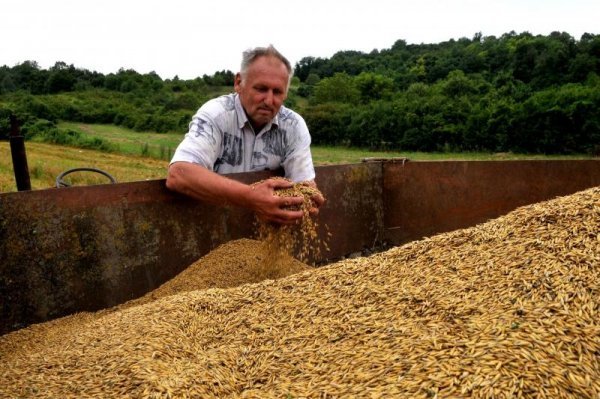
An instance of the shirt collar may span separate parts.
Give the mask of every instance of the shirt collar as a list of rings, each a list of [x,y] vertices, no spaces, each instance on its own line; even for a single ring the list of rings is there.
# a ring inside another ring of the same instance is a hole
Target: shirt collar
[[[244,110],[239,97],[239,94],[235,93],[234,95],[235,97],[234,101],[237,118],[237,123],[239,128],[242,129],[246,125],[251,126],[250,122]],[[262,131],[267,131],[272,130],[273,126],[278,127],[279,124],[278,119],[278,112],[271,121],[265,125]],[[261,132],[255,132],[257,134]]]

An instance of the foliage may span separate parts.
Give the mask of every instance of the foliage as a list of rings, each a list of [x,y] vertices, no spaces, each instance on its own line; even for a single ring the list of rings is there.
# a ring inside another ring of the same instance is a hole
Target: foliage
[[[552,153],[599,153],[600,147],[600,35],[586,33],[578,40],[563,32],[553,32],[547,36],[510,32],[499,37],[476,34],[472,37],[432,44],[409,44],[399,39],[389,48],[365,53],[357,51],[341,51],[328,58],[304,57],[295,66],[295,75],[286,105],[295,108],[305,117],[315,144],[350,145],[372,148],[418,151],[486,151]],[[30,139],[63,141],[101,147],[102,143],[81,143],[82,138],[56,125],[59,121],[112,124],[139,131],[170,132],[184,133],[192,116],[200,105],[209,99],[232,90],[234,74],[225,70],[189,80],[176,78],[163,80],[154,72],[144,74],[124,69],[105,75],[58,62],[46,71],[34,61],[26,61],[12,67],[0,66],[0,138],[6,138],[8,130],[7,115],[14,112]]]
[[[309,107],[306,111],[305,116],[307,125],[311,126],[311,134],[313,143],[320,145],[347,145],[349,144],[345,129],[351,121],[351,116],[352,108],[349,104],[333,103],[328,103]]]
[[[317,142],[330,144],[343,143],[371,148],[428,151],[509,151],[543,153],[597,153],[600,148],[600,121],[598,103],[600,64],[600,36],[585,33],[578,42],[566,33],[554,32],[547,36],[510,32],[499,38],[477,34],[471,39],[464,38],[436,44],[409,45],[399,39],[391,49],[368,53],[343,51],[328,59],[306,57],[298,62],[295,69],[306,87],[310,76],[320,76],[313,89],[298,93],[308,95],[311,105],[302,112]],[[327,104],[339,104],[333,107],[337,115],[324,116]],[[352,105],[343,108],[340,103]]]
[[[323,79],[316,84],[314,88],[314,101],[316,104],[320,104],[328,102],[336,102],[352,104],[357,103],[360,97],[360,92],[353,79],[347,73],[336,73],[331,77]]]

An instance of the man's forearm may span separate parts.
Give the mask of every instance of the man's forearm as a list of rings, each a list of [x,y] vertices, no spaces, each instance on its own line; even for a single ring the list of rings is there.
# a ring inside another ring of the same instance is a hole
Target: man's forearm
[[[170,165],[167,180],[167,187],[172,190],[176,191],[194,198],[218,205],[230,204],[234,205],[248,207],[247,201],[248,193],[252,188],[246,184],[227,178],[198,165],[186,162],[177,162]]]

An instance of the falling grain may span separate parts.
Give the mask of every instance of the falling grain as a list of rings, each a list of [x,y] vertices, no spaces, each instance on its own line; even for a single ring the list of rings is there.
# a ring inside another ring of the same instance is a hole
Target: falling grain
[[[314,186],[307,182],[295,183],[283,178],[273,178],[288,182],[293,185],[288,188],[275,190],[275,195],[282,197],[299,197],[303,199],[302,205],[288,207],[291,209],[303,211],[303,215],[298,224],[290,225],[279,225],[257,220],[258,239],[265,243],[267,250],[271,255],[270,260],[275,263],[281,256],[295,256],[305,263],[311,258],[319,258],[321,244],[327,249],[328,237],[318,237],[318,219],[311,217],[310,212],[311,208],[315,206],[313,196],[323,196],[321,192]],[[277,268],[276,264],[267,266]]]

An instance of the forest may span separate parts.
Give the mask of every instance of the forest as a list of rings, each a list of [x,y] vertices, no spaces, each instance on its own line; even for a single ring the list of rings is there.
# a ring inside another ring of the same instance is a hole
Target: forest
[[[293,66],[295,71],[286,105],[299,112],[306,120],[315,144],[355,147],[382,150],[423,151],[481,151],[550,154],[600,154],[600,35],[585,33],[578,39],[565,32],[553,32],[548,35],[508,32],[499,37],[476,34],[472,37],[432,44],[409,44],[399,39],[390,48],[368,52],[339,51],[330,58],[304,57]],[[59,62],[47,69],[40,68],[36,61],[24,61],[16,66],[0,66],[0,137],[6,139],[9,129],[8,115],[15,114],[27,139],[111,150],[102,140],[83,137],[81,133],[57,128],[57,121],[113,124],[141,131],[184,133],[192,116],[203,102],[220,94],[232,91],[234,72],[226,70],[188,80],[177,78],[163,79],[155,73],[142,74],[124,69],[106,75]]]

